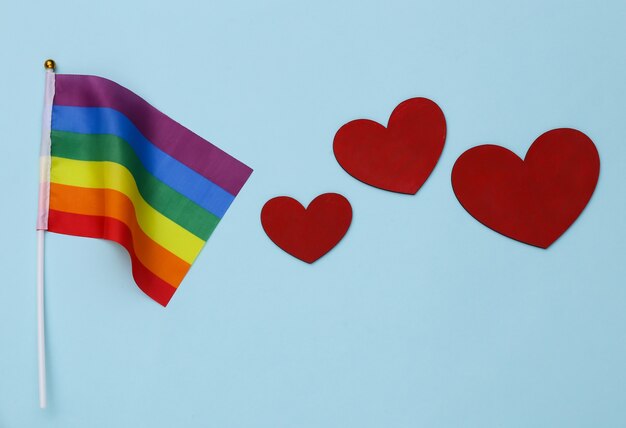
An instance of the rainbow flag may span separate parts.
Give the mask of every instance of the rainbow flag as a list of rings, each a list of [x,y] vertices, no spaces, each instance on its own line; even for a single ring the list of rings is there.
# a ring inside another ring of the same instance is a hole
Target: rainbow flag
[[[120,244],[129,252],[132,263],[132,274],[139,288],[161,305],[166,306],[206,242],[252,172],[250,168],[157,110],[131,91],[109,80],[94,76],[48,73],[46,86],[47,98],[52,100],[44,111],[44,137],[42,141],[40,197],[37,229],[64,234],[112,240]]]

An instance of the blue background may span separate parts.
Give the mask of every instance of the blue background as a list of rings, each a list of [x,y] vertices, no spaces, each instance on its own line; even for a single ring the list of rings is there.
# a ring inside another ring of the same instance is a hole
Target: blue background
[[[626,427],[626,199],[623,188],[626,179],[626,3],[622,1],[447,1],[243,2],[59,1],[5,2],[0,6],[2,178],[0,322],[0,427],[21,427],[604,427]],[[140,94],[158,108],[256,169],[166,310],[144,296],[132,282],[127,254],[114,243],[50,234],[47,243],[47,314],[49,409],[40,412],[37,401],[35,277],[37,165],[44,74],[42,63],[48,56],[58,61],[58,72],[96,74],[110,78]],[[592,201],[572,228],[547,251],[511,241],[479,224],[456,201],[449,182],[453,161],[466,149],[482,143],[502,144],[522,156],[537,135],[556,127],[576,127],[594,139],[601,155],[601,177]],[[363,117],[384,122],[399,101],[422,95],[437,101],[447,117],[448,137],[439,165],[416,196],[403,196],[370,188],[347,175],[333,159],[332,136],[344,122]],[[304,203],[329,190],[348,196],[355,214],[348,235],[331,253],[311,266],[286,255],[264,235],[258,216],[265,201],[276,195],[292,195]]]

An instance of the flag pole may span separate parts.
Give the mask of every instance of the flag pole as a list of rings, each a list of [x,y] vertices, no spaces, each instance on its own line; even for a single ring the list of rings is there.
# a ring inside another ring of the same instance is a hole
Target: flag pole
[[[40,408],[45,409],[47,405],[46,380],[46,371],[44,297],[45,239],[45,232],[48,226],[49,195],[50,177],[50,151],[51,141],[50,136],[52,107],[55,85],[55,62],[50,59],[45,61],[44,66],[46,70],[41,146],[40,151],[40,170],[38,216],[37,221],[37,320],[38,335],[37,337],[38,359],[39,402]]]
[[[40,408],[45,409],[47,405],[46,382],[45,340],[44,304],[44,258],[45,230],[37,230],[37,253],[38,257],[37,264],[37,307],[38,329],[38,372],[39,394],[39,402]]]

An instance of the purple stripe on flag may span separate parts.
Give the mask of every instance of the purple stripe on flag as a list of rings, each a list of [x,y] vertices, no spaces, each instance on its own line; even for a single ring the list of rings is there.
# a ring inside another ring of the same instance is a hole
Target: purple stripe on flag
[[[54,105],[89,107],[108,107],[116,110],[127,116],[147,139],[166,153],[175,158],[233,195],[237,195],[252,172],[252,169],[157,110],[140,97],[127,89],[107,79],[95,76],[79,75],[57,74]]]

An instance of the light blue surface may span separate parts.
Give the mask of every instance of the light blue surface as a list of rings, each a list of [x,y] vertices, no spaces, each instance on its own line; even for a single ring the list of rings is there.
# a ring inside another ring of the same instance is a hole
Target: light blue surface
[[[98,2],[59,1],[3,3],[0,7],[2,156],[0,172],[3,185],[0,306],[0,427],[243,427],[250,428],[437,427],[626,427],[626,34],[625,1],[498,1],[314,2],[168,2],[106,0]],[[49,56],[57,60],[59,72],[103,75],[133,90],[167,114],[254,168],[254,175],[233,204],[167,309],[149,300],[132,284],[126,252],[112,243],[50,234],[47,243],[47,312],[50,409],[37,409],[35,278],[35,221],[38,151],[44,74],[41,62]],[[548,129],[565,126],[578,128],[594,139],[602,159],[601,177],[592,201],[574,226],[547,251],[514,242],[482,226],[461,208],[450,189],[450,171],[455,160],[464,150],[481,143],[503,144],[522,156],[535,138]],[[448,121],[448,140],[438,167],[416,197],[400,196],[368,187],[345,174],[332,157],[332,137],[343,122],[362,117],[385,121],[396,103],[414,96],[427,96],[439,103]],[[311,267],[276,248],[263,233],[258,217],[263,203],[272,196],[290,194],[305,202],[328,190],[346,194],[355,209],[351,230],[337,248]]]

